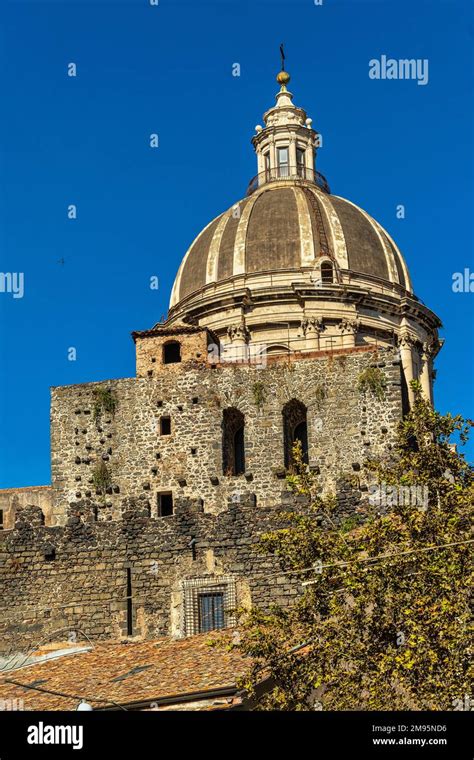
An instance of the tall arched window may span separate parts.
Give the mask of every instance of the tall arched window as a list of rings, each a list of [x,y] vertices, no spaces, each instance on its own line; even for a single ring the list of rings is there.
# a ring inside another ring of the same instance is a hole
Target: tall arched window
[[[226,475],[238,475],[245,472],[245,445],[244,432],[245,422],[244,415],[237,409],[232,407],[224,410],[223,415],[222,427],[223,431],[222,447],[223,461],[223,473]]]
[[[179,341],[170,341],[165,343],[163,347],[163,363],[165,364],[176,363],[181,362],[181,347]]]
[[[307,412],[306,406],[301,402],[296,399],[293,399],[284,406],[282,412],[283,418],[284,452],[285,467],[290,470],[293,466],[293,446],[297,440],[301,442],[303,462],[309,464],[308,451]]]
[[[321,265],[321,279],[322,283],[333,283],[334,279],[333,267],[332,263],[328,261],[324,261]]]

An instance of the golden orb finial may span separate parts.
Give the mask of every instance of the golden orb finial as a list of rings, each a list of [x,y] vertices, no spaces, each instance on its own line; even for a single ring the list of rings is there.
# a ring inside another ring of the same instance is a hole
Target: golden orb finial
[[[278,74],[276,78],[277,82],[281,85],[282,85],[286,86],[289,82],[290,81],[290,77],[289,73],[284,70],[283,70],[278,73]]]

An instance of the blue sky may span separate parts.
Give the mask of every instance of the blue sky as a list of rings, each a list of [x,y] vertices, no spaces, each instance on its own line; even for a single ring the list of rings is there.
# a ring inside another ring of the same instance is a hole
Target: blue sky
[[[472,415],[472,293],[452,293],[452,273],[473,269],[473,16],[470,2],[323,1],[259,2],[187,2],[159,0],[157,8],[147,0],[95,2],[4,2],[0,41],[2,91],[0,213],[0,272],[25,272],[25,293],[21,300],[0,292],[0,488],[49,483],[49,386],[134,376],[134,349],[130,331],[149,327],[166,313],[173,277],[191,240],[209,220],[243,196],[256,167],[250,138],[264,111],[274,103],[279,43],[284,40],[295,103],[305,107],[324,139],[318,165],[335,192],[362,206],[386,227],[405,254],[418,296],[442,318],[446,343],[437,361],[436,405],[440,410]],[[414,81],[370,80],[369,61],[384,54],[393,58],[426,58],[429,62],[429,83],[422,87]],[[67,219],[67,205],[77,204],[77,220]],[[149,147],[149,134],[159,134],[159,149]],[[397,204],[406,206],[406,219],[396,219]],[[159,276],[159,291],[148,288],[151,276]],[[77,77],[67,77],[67,65],[77,64]],[[77,361],[67,360],[70,346],[77,350]],[[241,65],[241,77],[232,77],[232,65]]]

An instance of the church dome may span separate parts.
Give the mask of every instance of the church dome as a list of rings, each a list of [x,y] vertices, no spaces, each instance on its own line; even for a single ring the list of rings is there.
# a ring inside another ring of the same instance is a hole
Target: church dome
[[[326,259],[333,263],[336,272],[352,272],[354,277],[364,275],[376,282],[385,281],[411,293],[412,289],[408,271],[402,255],[391,237],[370,215],[349,201],[324,191],[318,184],[302,179],[277,179],[258,188],[208,224],[191,245],[179,270],[173,290],[170,307],[211,285],[225,281],[236,276],[268,272],[286,272],[290,281],[298,274],[313,273],[317,279],[319,263]]]
[[[257,125],[252,140],[257,162],[257,174],[250,184],[245,197],[211,221],[194,240],[183,258],[174,283],[167,321],[158,327],[173,328],[184,325],[208,329],[219,343],[220,359],[235,361],[241,356],[250,361],[251,352],[264,352],[269,356],[292,355],[294,359],[316,352],[372,350],[379,347],[400,346],[407,378],[419,377],[422,368],[439,348],[438,331],[440,320],[414,295],[408,270],[401,252],[386,230],[370,215],[354,203],[332,193],[325,179],[316,168],[318,151],[322,146],[322,137],[314,128],[304,109],[295,105],[287,86],[291,76],[283,70],[276,76],[280,86],[275,104],[263,114],[264,126]]]

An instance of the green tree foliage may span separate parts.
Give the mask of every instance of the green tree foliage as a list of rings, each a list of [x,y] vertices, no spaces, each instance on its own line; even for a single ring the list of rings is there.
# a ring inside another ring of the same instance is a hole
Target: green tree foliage
[[[297,472],[288,477],[292,489],[310,496],[312,505],[309,515],[286,514],[284,527],[263,537],[260,550],[279,556],[283,568],[300,588],[301,581],[310,581],[292,607],[242,612],[239,648],[252,657],[253,666],[241,684],[257,702],[257,709],[307,710],[314,709],[348,710],[447,710],[454,709],[470,693],[468,663],[470,621],[469,608],[469,585],[472,580],[470,519],[474,493],[473,471],[449,440],[455,434],[463,444],[473,423],[458,416],[440,415],[423,400],[419,384],[413,383],[415,398],[413,409],[399,426],[397,444],[382,460],[367,462],[367,474],[392,497],[381,505],[373,495],[352,523],[338,521],[335,498],[318,496],[318,484],[302,461],[300,448],[296,447]],[[273,687],[262,696],[258,696],[257,684],[270,676]]]

